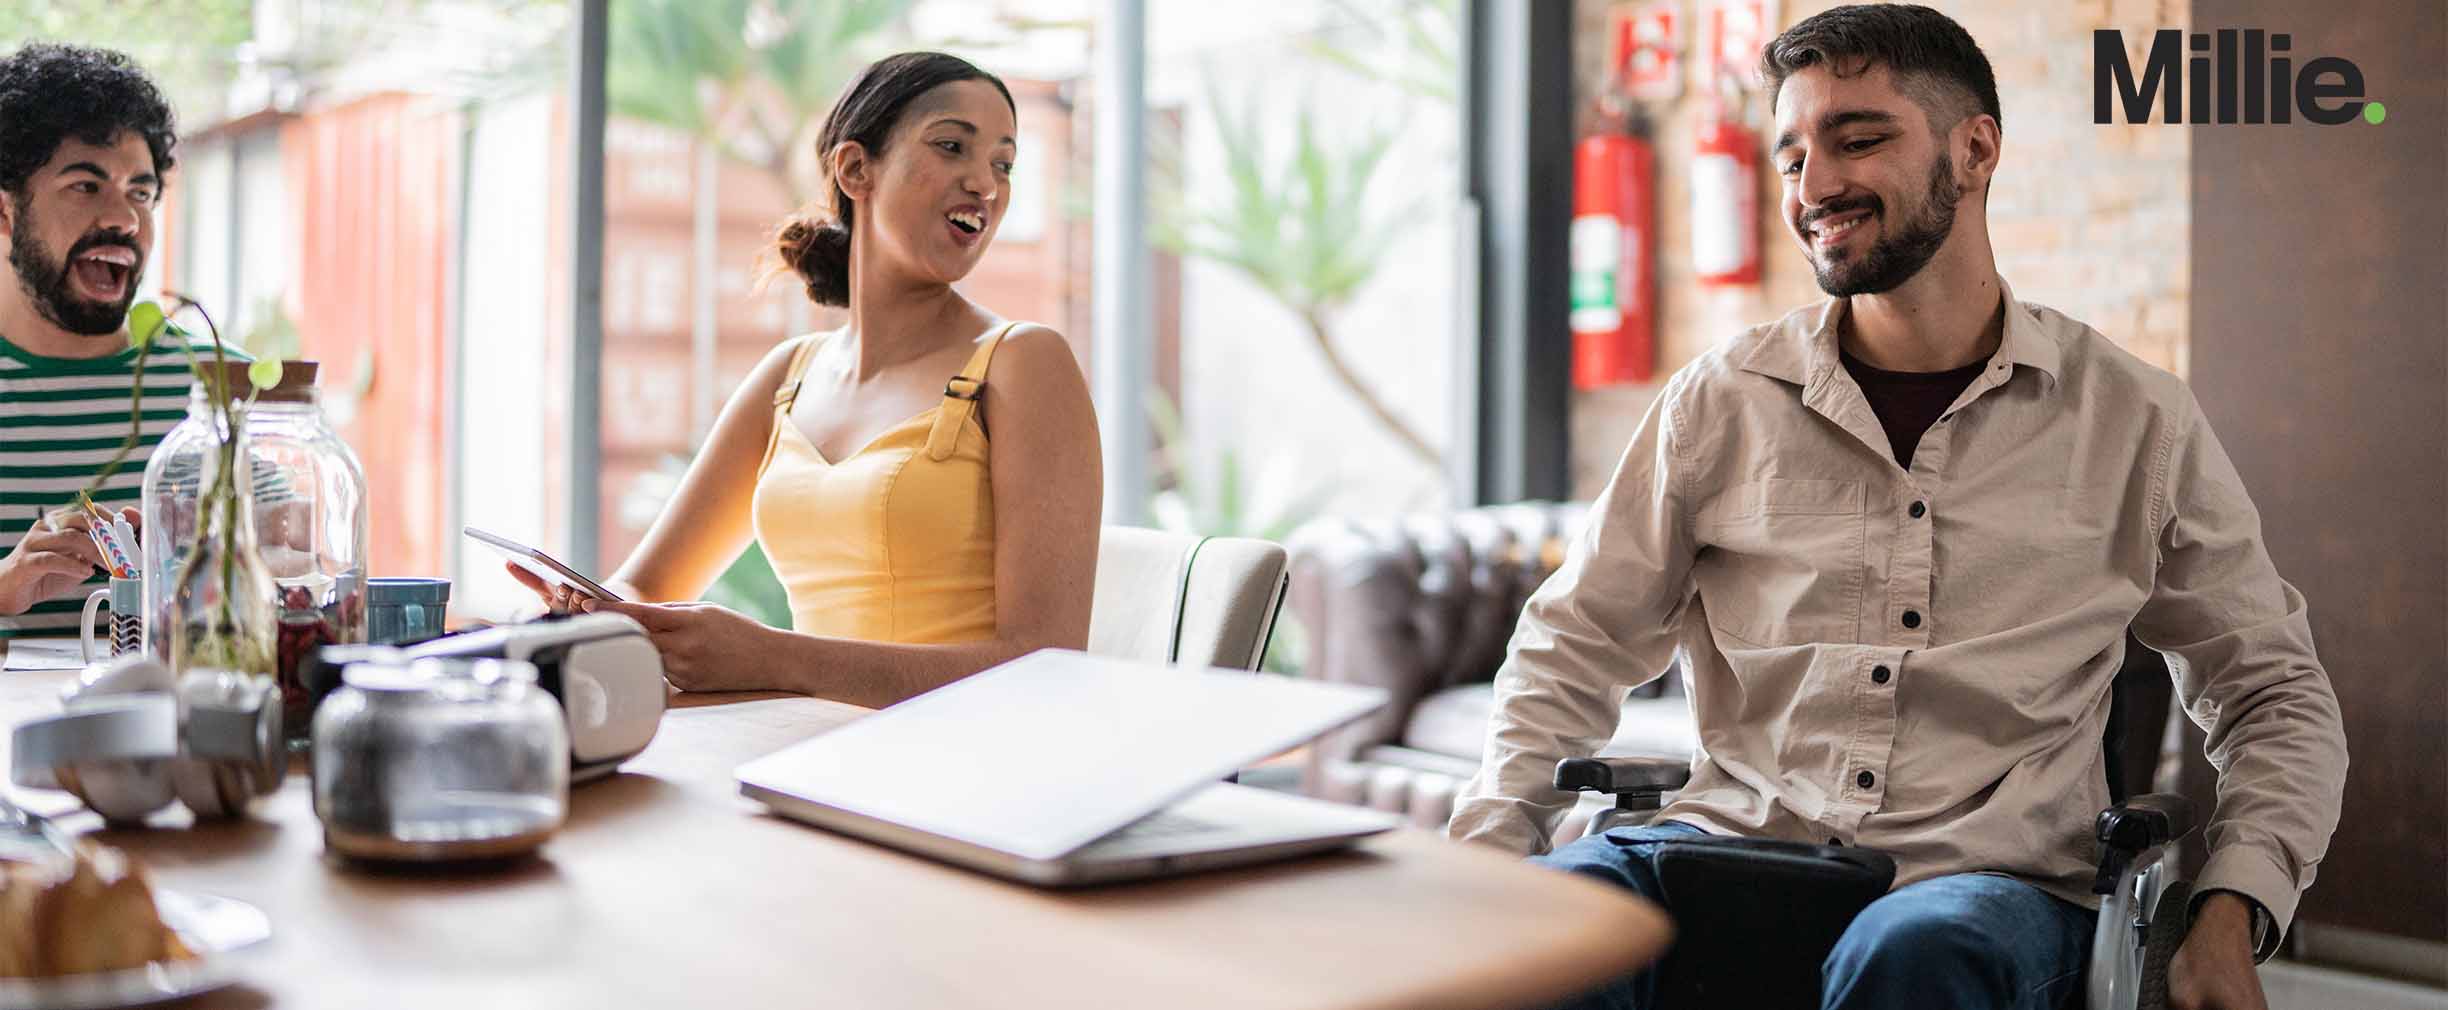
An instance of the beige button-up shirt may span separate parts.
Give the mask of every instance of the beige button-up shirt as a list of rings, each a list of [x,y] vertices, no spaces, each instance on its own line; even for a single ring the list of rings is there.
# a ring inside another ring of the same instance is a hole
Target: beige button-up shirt
[[[1482,767],[1460,796],[1449,834],[1525,852],[1543,851],[1574,798],[1551,787],[1557,759],[1593,753],[1613,732],[1625,690],[1659,675],[1682,652],[1700,744],[1690,784],[1660,815],[1716,832],[1876,846],[1897,857],[1900,884],[1943,874],[1990,870],[2025,879],[2067,900],[2093,905],[2094,818],[2109,802],[2101,740],[2127,631],[2168,656],[2184,711],[2205,730],[2220,786],[2205,837],[2212,853],[2195,889],[2229,888],[2257,900],[2285,927],[2335,828],[2347,759],[2338,704],[2313,648],[2304,598],[2272,568],[2253,504],[2186,386],[2072,319],[2005,294],[2004,335],[1988,366],[1923,436],[1906,470],[1837,352],[1838,298],[1720,344],[1675,375],[1647,414],[1564,564],[1528,603],[1495,684],[1498,702]]]

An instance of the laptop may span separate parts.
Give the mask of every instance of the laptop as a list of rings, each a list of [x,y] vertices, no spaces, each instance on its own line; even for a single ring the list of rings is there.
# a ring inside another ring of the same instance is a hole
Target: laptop
[[[1049,887],[1143,879],[1267,861],[1335,849],[1395,826],[1393,815],[1223,782],[1224,777],[1380,708],[1388,697],[1383,690],[1231,671],[1175,667],[1042,649],[745,764],[735,771],[742,793],[783,816],[1006,878]]]

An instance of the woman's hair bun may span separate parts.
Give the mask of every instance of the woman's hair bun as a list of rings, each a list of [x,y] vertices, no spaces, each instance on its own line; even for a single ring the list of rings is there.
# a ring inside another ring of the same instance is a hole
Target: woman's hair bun
[[[802,279],[810,299],[821,305],[847,307],[849,299],[849,267],[851,236],[849,229],[839,222],[802,215],[787,221],[776,235],[775,250],[781,262]]]

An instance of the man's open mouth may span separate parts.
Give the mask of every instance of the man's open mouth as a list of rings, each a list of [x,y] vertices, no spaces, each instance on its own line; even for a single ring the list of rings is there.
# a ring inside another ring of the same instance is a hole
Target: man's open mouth
[[[969,210],[956,210],[946,215],[946,220],[965,235],[974,235],[982,233],[986,220],[985,216],[981,213]]]
[[[127,294],[134,282],[138,258],[135,251],[123,246],[104,246],[77,254],[68,266],[73,294],[89,301],[108,303],[117,301]]]

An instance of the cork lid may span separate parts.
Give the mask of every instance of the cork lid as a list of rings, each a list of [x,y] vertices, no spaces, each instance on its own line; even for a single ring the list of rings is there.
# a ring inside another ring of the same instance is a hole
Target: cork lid
[[[235,361],[204,365],[203,370],[209,375],[217,366],[222,372],[222,387],[235,398],[243,398],[252,391],[259,402],[311,403],[315,401],[315,384],[320,363],[310,360],[284,360],[281,381],[271,389],[255,391],[247,374],[251,363]]]

